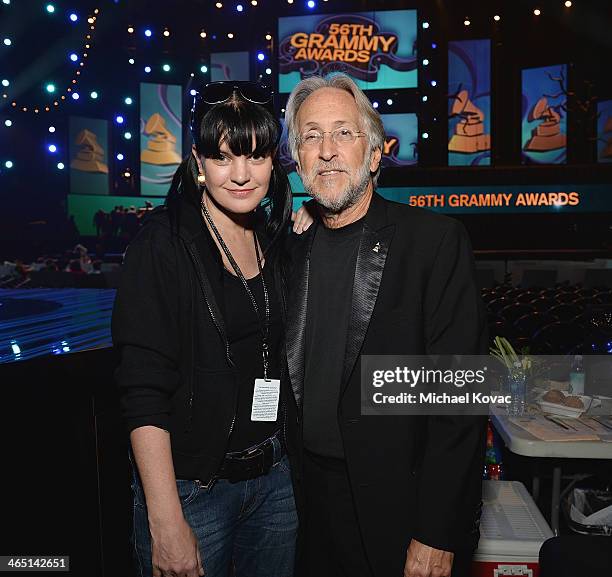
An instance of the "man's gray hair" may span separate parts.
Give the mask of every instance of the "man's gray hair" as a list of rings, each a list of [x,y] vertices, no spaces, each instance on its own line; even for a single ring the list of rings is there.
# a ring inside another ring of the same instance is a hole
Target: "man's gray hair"
[[[297,124],[297,117],[300,107],[309,96],[317,90],[324,88],[334,88],[344,90],[351,94],[355,100],[359,112],[359,116],[364,124],[363,128],[368,137],[371,151],[377,149],[384,150],[385,135],[383,123],[379,114],[373,107],[369,99],[350,77],[343,73],[333,73],[324,77],[318,76],[311,76],[304,79],[297,84],[291,93],[287,102],[285,116],[288,133],[288,142],[292,158],[297,162],[298,158],[299,130]],[[373,183],[376,187],[381,165],[373,176]]]

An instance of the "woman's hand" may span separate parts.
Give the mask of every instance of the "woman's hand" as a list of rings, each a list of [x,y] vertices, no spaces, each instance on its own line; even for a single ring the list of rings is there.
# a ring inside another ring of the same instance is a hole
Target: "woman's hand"
[[[182,515],[177,522],[166,522],[159,526],[150,525],[152,549],[152,559],[153,577],[200,577],[204,575],[197,540],[191,528]]]
[[[301,234],[306,231],[310,227],[313,222],[313,218],[305,207],[306,206],[301,206],[297,212],[292,212],[293,231],[298,234]]]

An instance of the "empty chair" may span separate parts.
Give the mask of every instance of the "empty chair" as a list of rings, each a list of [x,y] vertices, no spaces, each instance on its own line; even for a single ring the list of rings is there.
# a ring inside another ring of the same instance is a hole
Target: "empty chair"
[[[548,314],[536,311],[536,312],[529,313],[518,318],[514,323],[513,327],[516,334],[522,337],[530,338],[540,329],[547,325],[557,321],[558,320]]]
[[[522,293],[516,296],[516,301],[520,303],[531,303],[534,299],[538,297],[538,294],[529,290],[527,291]]]
[[[573,292],[560,292],[555,298],[558,303],[570,303],[574,302],[577,298],[580,298]]]
[[[533,336],[531,341],[530,352],[533,354],[542,354],[561,355],[582,352],[584,348],[585,338],[585,332],[582,328],[570,323],[562,322],[556,322],[545,326],[538,330]]]
[[[548,297],[540,297],[533,300],[529,303],[539,312],[547,312],[553,307],[559,304],[555,299]]]
[[[487,309],[492,312],[497,313],[511,302],[510,300],[503,297],[498,297],[487,304]]]
[[[531,305],[523,303],[514,303],[509,305],[508,305],[500,310],[499,314],[507,323],[512,324],[520,317],[535,312],[535,308]]]
[[[582,313],[582,308],[574,303],[564,303],[556,305],[549,310],[549,314],[556,316],[560,321],[567,322],[574,318],[578,315]]]

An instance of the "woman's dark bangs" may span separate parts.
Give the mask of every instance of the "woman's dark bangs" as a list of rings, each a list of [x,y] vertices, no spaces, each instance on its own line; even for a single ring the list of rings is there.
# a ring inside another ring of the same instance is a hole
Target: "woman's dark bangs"
[[[243,155],[266,156],[272,153],[277,145],[280,133],[280,125],[268,111],[260,106],[243,101],[239,101],[238,107],[235,103],[225,103],[212,108],[203,118],[200,133],[199,153],[208,158],[217,158],[221,155],[220,148],[221,142],[225,143],[233,154],[237,156]],[[253,149],[253,134],[255,138],[255,149]]]

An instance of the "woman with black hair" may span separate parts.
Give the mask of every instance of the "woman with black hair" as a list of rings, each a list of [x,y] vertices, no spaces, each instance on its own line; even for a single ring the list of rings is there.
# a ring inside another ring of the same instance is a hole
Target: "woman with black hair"
[[[153,210],[126,254],[113,316],[113,340],[121,355],[117,375],[122,407],[130,435],[133,470],[135,560],[141,576],[216,576],[290,577],[293,573],[297,520],[288,455],[292,453],[296,422],[295,401],[286,376],[283,327],[284,302],[279,261],[288,230],[292,199],[287,177],[275,156],[282,128],[272,112],[272,93],[262,84],[247,82],[209,83],[196,94],[191,121],[194,148],[176,172],[164,207]],[[303,214],[293,228],[307,228],[310,218]]]

